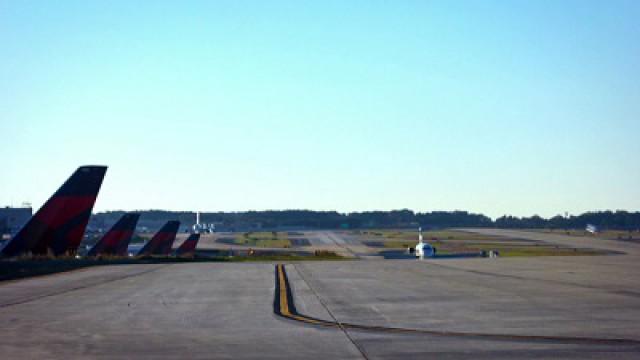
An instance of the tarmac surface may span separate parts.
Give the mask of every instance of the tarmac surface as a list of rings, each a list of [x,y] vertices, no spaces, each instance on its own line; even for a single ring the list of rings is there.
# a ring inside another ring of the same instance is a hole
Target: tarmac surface
[[[352,258],[359,258],[372,256],[377,257],[378,250],[365,245],[359,236],[350,234],[349,232],[317,231],[301,231],[299,232],[294,232],[294,235],[289,235],[290,239],[304,239],[304,243],[301,247],[295,245],[290,248],[280,248],[254,247],[247,245],[234,244],[230,241],[237,235],[234,233],[227,233],[203,234],[198,244],[198,249],[207,250],[222,250],[245,251],[251,248],[262,251],[276,252],[284,252],[299,251],[311,253],[316,250],[325,250],[334,252],[342,256]],[[179,246],[186,237],[186,234],[179,234],[174,245]]]
[[[480,259],[395,260],[361,260],[294,263],[285,265],[292,300],[299,314],[338,325],[324,326],[281,317],[274,313],[278,277],[274,263],[198,263],[104,266],[0,284],[0,353],[5,358],[212,358],[379,359],[383,358],[518,359],[638,359],[640,355],[640,247],[633,243],[561,236],[522,232],[504,234],[501,230],[473,230],[547,241],[624,252],[625,255]],[[351,239],[341,239],[336,233],[324,232],[308,239],[312,242],[326,241],[349,247]],[[341,324],[355,324],[364,327],[359,329]],[[408,330],[394,333],[390,328]],[[353,243],[352,252],[360,245]]]

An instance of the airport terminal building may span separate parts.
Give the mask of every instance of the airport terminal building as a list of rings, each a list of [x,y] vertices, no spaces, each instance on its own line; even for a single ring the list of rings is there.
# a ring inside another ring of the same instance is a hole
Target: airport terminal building
[[[32,216],[32,207],[24,207],[16,208],[7,206],[0,208],[0,234],[9,234],[13,235],[19,231],[26,223]]]

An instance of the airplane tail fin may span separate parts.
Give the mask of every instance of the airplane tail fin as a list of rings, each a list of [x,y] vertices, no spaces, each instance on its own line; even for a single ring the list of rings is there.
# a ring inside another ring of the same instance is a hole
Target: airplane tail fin
[[[189,236],[181,245],[176,251],[176,255],[180,256],[189,255],[193,254],[194,253],[201,235],[198,233],[194,233]]]
[[[180,223],[179,221],[168,221],[153,237],[150,241],[145,244],[138,253],[137,256],[160,255],[168,255],[175,239]]]
[[[89,250],[88,256],[106,255],[113,255],[124,256],[128,245],[134,232],[138,220],[141,215],[138,213],[126,213],[118,221],[90,251]]]
[[[29,253],[38,254],[46,254],[50,252],[55,255],[61,255],[67,253],[75,253],[82,239],[100,188],[106,172],[107,166],[82,166],[77,169],[68,179],[36,213],[18,233],[0,252],[5,256],[16,256]]]

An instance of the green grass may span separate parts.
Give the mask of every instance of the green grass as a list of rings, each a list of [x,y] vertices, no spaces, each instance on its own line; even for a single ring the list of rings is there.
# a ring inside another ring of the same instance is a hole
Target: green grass
[[[501,257],[520,257],[543,256],[574,256],[597,255],[603,255],[606,253],[601,251],[588,249],[562,248],[540,247],[536,248],[523,248],[519,249],[515,248],[506,248],[499,251]]]
[[[247,246],[267,248],[287,248],[291,247],[291,242],[288,240],[286,232],[246,232],[235,236],[234,243]]]
[[[417,230],[398,229],[400,230],[369,230],[355,231],[356,234],[376,240],[379,239],[417,242],[418,238],[418,234]],[[451,230],[436,230],[434,231],[424,231],[423,236],[425,240],[437,239],[458,240],[486,240],[495,241],[498,237],[466,232]]]
[[[499,252],[501,257],[534,256],[564,256],[597,255],[607,254],[607,252],[590,249],[576,249],[539,242],[526,241],[451,230],[439,230],[423,232],[424,239],[437,249],[438,254],[445,255],[481,252],[494,250]],[[417,230],[372,230],[355,232],[361,236],[372,241],[382,243],[384,248],[393,249],[404,249],[417,243]]]
[[[195,259],[170,257],[158,258],[145,258],[141,259],[127,258],[123,257],[119,258],[114,257],[106,259],[85,259],[65,258],[45,259],[47,258],[7,260],[0,261],[0,281],[11,280],[30,277],[46,275],[80,269],[95,266],[114,265],[137,264],[179,263],[186,262],[199,262],[228,261],[222,257],[216,258],[193,258]]]
[[[86,259],[64,258],[48,259],[44,258],[34,259],[24,259],[4,260],[0,261],[0,282],[5,281],[47,275],[96,266],[104,266],[134,264],[158,264],[183,263],[228,262],[279,261],[308,261],[331,260],[345,260],[346,258],[330,251],[316,251],[315,253],[307,255],[285,253],[281,254],[263,254],[257,253],[250,256],[214,256],[206,257],[198,256],[191,258],[170,257],[120,258]]]
[[[489,251],[494,250],[499,252],[501,256],[505,257],[516,256],[567,256],[594,255],[605,254],[605,252],[589,249],[581,249],[558,246],[547,244],[533,243],[521,244],[506,242],[501,244],[473,243],[466,243],[460,246],[453,245],[445,248],[450,251],[471,252],[478,251]]]
[[[607,230],[594,234],[590,233],[583,229],[571,229],[567,230],[557,229],[531,229],[526,231],[531,231],[549,233],[572,236],[582,236],[613,240],[640,241],[640,231]]]
[[[332,260],[352,260],[351,258],[347,258],[339,255],[333,252],[323,251],[319,251],[314,254],[310,255],[286,254],[267,254],[263,255],[257,254],[251,256],[241,257],[234,257],[229,261],[240,262],[267,261],[309,261]]]

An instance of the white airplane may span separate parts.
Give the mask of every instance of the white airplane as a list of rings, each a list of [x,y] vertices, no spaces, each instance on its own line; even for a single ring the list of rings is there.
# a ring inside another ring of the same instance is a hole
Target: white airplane
[[[436,253],[436,250],[429,244],[423,241],[423,239],[422,230],[420,226],[419,231],[419,241],[417,245],[415,247],[415,256],[420,259],[422,259],[426,257],[434,257]]]
[[[598,233],[599,231],[598,227],[592,224],[587,224],[585,231],[586,229],[586,231],[591,233],[594,234]]]

